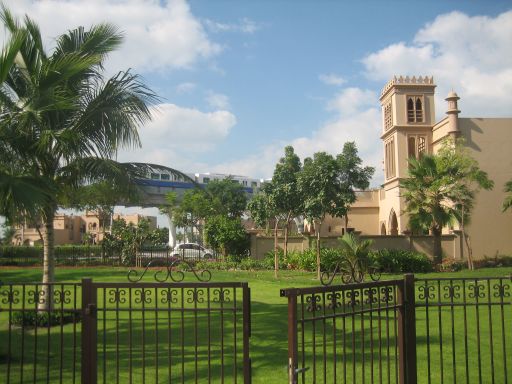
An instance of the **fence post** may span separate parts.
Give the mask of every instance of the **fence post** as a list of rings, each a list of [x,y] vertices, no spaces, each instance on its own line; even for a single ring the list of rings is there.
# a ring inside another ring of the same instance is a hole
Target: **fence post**
[[[82,280],[82,322],[81,343],[82,347],[81,364],[81,383],[96,384],[97,380],[97,321],[96,317],[97,297],[96,288],[93,286],[92,279],[88,278]]]
[[[287,289],[288,305],[288,366],[289,384],[298,384],[298,361],[297,357],[298,353],[298,348],[297,344],[298,340],[297,329],[297,293],[295,289]]]
[[[243,358],[244,362],[243,366],[244,384],[250,384],[252,381],[252,372],[251,361],[249,353],[249,339],[251,336],[251,308],[250,289],[247,283],[244,283],[243,288]]]
[[[416,353],[416,339],[415,316],[415,295],[414,274],[405,274],[403,284],[398,285],[398,303],[400,306],[398,313],[398,325],[399,369],[399,384],[417,384],[417,375],[416,366],[417,362]]]

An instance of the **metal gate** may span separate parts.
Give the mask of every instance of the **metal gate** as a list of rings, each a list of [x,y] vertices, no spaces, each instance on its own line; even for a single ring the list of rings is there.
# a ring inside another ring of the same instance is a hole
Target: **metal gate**
[[[85,384],[106,383],[153,383],[162,382],[185,383],[209,382],[214,383],[251,383],[251,362],[249,356],[249,340],[251,332],[250,313],[250,287],[244,282],[226,283],[202,282],[108,283],[94,282],[90,279],[83,279],[80,283],[25,284],[15,283],[0,286],[0,330],[7,337],[0,341],[1,383],[81,383]],[[51,299],[51,305],[45,304]]]
[[[250,383],[249,339],[250,335],[250,292],[247,283],[94,283],[87,279],[82,281],[82,300],[84,307],[82,335],[82,383],[122,383],[169,382],[192,383],[206,380],[233,383]]]
[[[414,286],[401,279],[366,283],[281,290],[281,297],[288,297],[288,366],[290,383],[342,383],[353,382],[405,383],[407,377],[415,376],[414,365],[406,363],[408,359],[415,360],[415,349],[408,346],[403,340],[415,338],[415,328],[407,325],[414,324],[414,311],[407,310],[414,307]]]
[[[398,383],[403,384],[432,383],[510,383],[512,348],[510,324],[512,320],[512,277],[440,278],[415,279],[412,274],[406,274],[404,279],[334,286],[281,290],[281,296],[288,298],[288,353],[289,383]]]

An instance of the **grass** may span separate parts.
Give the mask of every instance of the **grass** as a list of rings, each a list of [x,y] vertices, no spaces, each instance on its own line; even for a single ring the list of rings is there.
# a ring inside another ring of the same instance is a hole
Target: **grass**
[[[142,382],[141,363],[144,342],[144,357],[147,361],[146,382],[167,382],[168,378],[186,377],[185,382],[194,382],[196,362],[199,374],[205,374],[208,369],[217,374],[221,363],[219,355],[222,343],[228,352],[224,359],[226,382],[233,382],[235,375],[240,383],[241,371],[231,372],[235,325],[230,315],[223,318],[177,312],[170,315],[165,310],[156,315],[152,312],[133,312],[122,311],[126,304],[110,304],[110,310],[101,311],[103,301],[108,301],[109,290],[98,290],[98,338],[99,378],[114,383],[119,372],[120,382],[128,382],[130,354],[129,339],[133,342],[132,359],[137,375],[132,382]],[[496,376],[495,382],[503,382],[504,375],[502,337],[507,340],[506,350],[509,375],[512,369],[512,346],[510,328],[502,328],[501,315],[503,310],[505,324],[509,324],[512,317],[510,298],[504,308],[484,306],[477,310],[469,306],[464,316],[463,307],[430,307],[417,309],[418,375],[420,383],[441,382],[441,363],[444,382],[466,382],[466,355],[471,382],[477,381],[480,374],[486,383],[493,372]],[[251,313],[252,333],[250,342],[253,378],[255,384],[283,383],[287,381],[287,300],[279,295],[280,289],[293,287],[297,288],[320,285],[311,272],[283,271],[276,281],[271,271],[213,271],[213,282],[248,282],[251,289]],[[327,373],[326,383],[330,383],[334,367],[333,345],[328,335],[338,334],[336,366],[338,378],[343,376],[342,344],[345,348],[347,369],[345,374],[349,382],[355,375],[361,383],[363,363],[367,382],[372,374],[377,382],[380,375],[386,383],[388,372],[393,383],[395,335],[393,313],[383,313],[346,318],[345,344],[341,343],[340,324],[326,321],[315,327],[316,336],[313,340],[311,326],[305,326],[305,366],[311,368],[305,373],[306,383],[313,382],[313,350],[316,357],[317,382],[323,382],[324,360]],[[62,366],[62,383],[73,383],[73,364],[80,365],[79,355],[73,356],[73,343],[80,345],[80,324],[69,324],[50,328],[29,329],[24,332],[15,327],[11,333],[11,382],[32,381],[34,373],[33,359],[37,360],[37,382],[46,382],[47,374],[53,382],[60,382],[60,366]],[[84,277],[92,277],[95,282],[126,282],[126,268],[61,268],[57,269],[57,281],[62,282],[78,282]],[[4,283],[38,282],[41,278],[41,268],[0,268],[0,280]],[[416,276],[431,278],[460,277],[511,276],[512,268],[498,268]],[[381,366],[377,363],[378,350],[373,354],[369,353],[371,339],[378,340],[378,324],[384,337],[389,332],[389,347],[386,340],[379,348],[384,360]],[[222,338],[215,332],[211,332],[212,349],[209,354],[204,344],[195,340],[206,340],[208,329],[220,329],[221,322],[228,331]],[[0,344],[0,382],[5,382],[6,370],[7,342]],[[8,314],[0,311],[0,340],[8,341]],[[183,349],[184,365],[178,359],[168,362],[169,338],[173,353],[181,354],[181,344],[189,345]],[[239,357],[242,328],[236,328]],[[0,309],[6,309],[6,296],[0,296]],[[153,294],[162,304],[163,289]],[[169,333],[168,323],[181,325]],[[20,351],[22,342],[24,346],[24,360],[22,365]],[[326,349],[323,351],[323,334],[327,335]],[[441,289],[444,295],[448,283],[443,282]],[[387,274],[383,279],[402,278]],[[426,342],[427,331],[431,340],[430,347]],[[465,333],[468,341],[467,346],[463,342]],[[149,274],[143,281],[152,281]],[[62,342],[64,353],[59,353]],[[187,295],[177,301],[186,301]],[[475,332],[478,324],[481,333]],[[454,347],[456,359],[452,360]],[[194,281],[189,276],[185,281]],[[77,291],[78,302],[81,294]]]

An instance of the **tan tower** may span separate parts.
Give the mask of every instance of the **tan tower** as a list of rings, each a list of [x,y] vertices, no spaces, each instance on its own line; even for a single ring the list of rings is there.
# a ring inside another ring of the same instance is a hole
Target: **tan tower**
[[[407,218],[401,214],[403,210],[403,201],[400,197],[399,188],[399,180],[408,176],[408,165],[407,158],[412,157],[419,157],[423,153],[429,153],[432,141],[432,127],[435,123],[434,91],[436,86],[432,77],[410,77],[396,76],[383,87],[380,98],[383,117],[383,126],[381,138],[384,146],[384,189],[379,212],[379,222],[382,234],[397,235],[404,232],[407,228]]]

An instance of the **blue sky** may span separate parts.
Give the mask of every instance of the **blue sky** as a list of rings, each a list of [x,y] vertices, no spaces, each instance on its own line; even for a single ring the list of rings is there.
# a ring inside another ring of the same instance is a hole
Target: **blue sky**
[[[340,152],[344,141],[355,141],[365,162],[378,168],[372,184],[378,186],[382,180],[379,92],[392,75],[433,75],[437,84],[437,117],[442,118],[444,111],[444,97],[452,87],[459,93],[462,116],[509,116],[512,109],[512,3],[508,1],[300,1],[170,0],[53,0],[49,1],[12,0],[3,2],[17,14],[27,13],[39,23],[51,49],[53,38],[68,28],[106,21],[112,22],[125,32],[126,39],[122,49],[110,57],[108,72],[129,68],[144,76],[146,83],[163,98],[153,122],[139,130],[144,148],[121,152],[119,160],[156,162],[188,172],[218,172],[262,178],[271,177],[274,166],[286,145],[293,145],[302,158],[322,149],[333,154]]]

